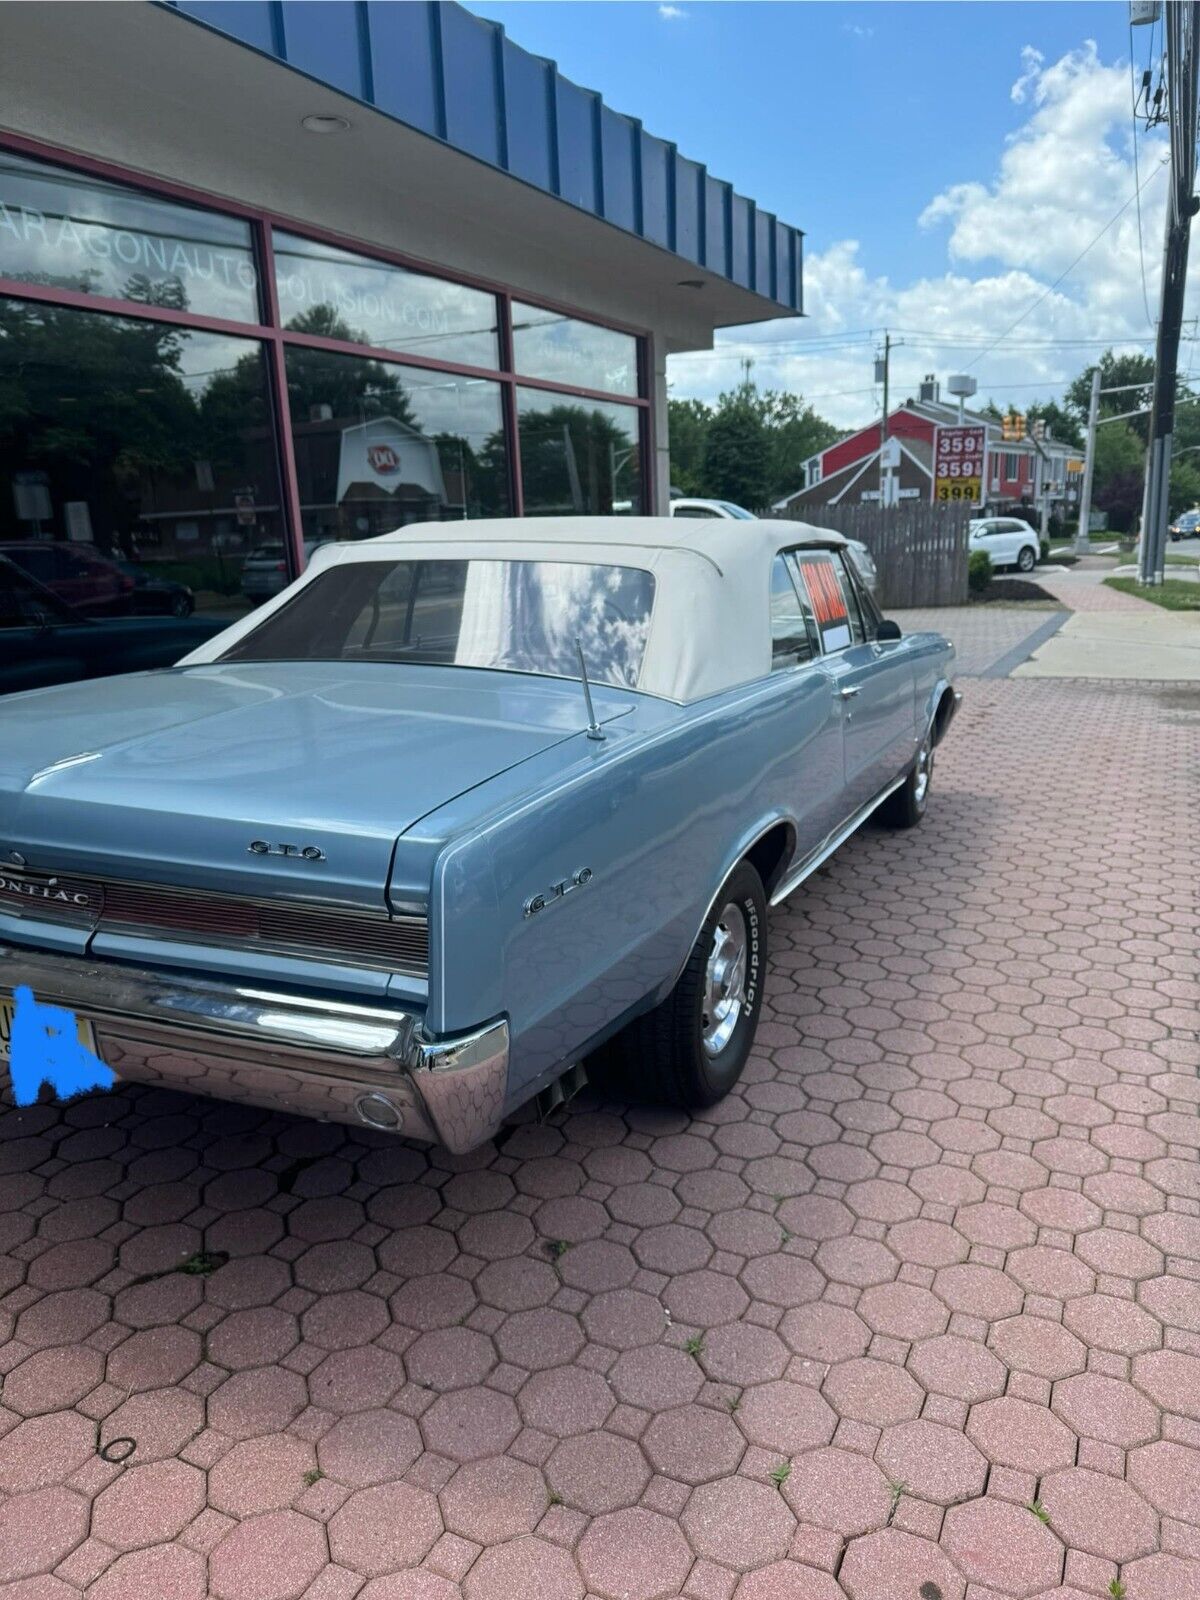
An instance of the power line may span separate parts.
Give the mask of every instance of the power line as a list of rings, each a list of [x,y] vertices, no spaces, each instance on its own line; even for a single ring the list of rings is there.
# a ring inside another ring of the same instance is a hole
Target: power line
[[[1008,334],[1031,314],[1065,279],[1135,201],[1143,188],[1168,162],[1164,159],[1137,187],[1134,192],[1052,284],[1023,312],[1014,321],[989,349],[1006,339]],[[972,366],[989,350],[985,350],[967,365]]]
[[[1130,73],[1132,133],[1137,209],[1139,255],[1143,300],[1147,323],[1154,324],[1149,305],[1144,252],[1143,227],[1140,197],[1141,180],[1139,168],[1137,106],[1135,83],[1134,44],[1134,28],[1131,20],[1129,27],[1130,43]]]

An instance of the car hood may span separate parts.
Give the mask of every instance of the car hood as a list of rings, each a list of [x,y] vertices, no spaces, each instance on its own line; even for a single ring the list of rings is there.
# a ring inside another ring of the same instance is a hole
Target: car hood
[[[555,744],[581,734],[586,720],[581,687],[573,683],[457,668],[287,663],[198,667],[112,678],[18,695],[0,701],[0,862],[17,850],[32,866],[176,883],[246,894],[317,896],[350,905],[382,905],[395,838],[430,811]],[[597,691],[597,715],[606,720],[624,709],[609,692]],[[286,845],[311,855],[276,853]]]

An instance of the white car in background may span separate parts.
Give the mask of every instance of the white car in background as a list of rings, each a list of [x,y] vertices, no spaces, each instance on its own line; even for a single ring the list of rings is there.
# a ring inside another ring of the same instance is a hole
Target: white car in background
[[[671,500],[669,512],[671,517],[702,519],[709,518],[752,521],[757,520],[751,512],[732,502],[714,499],[681,497]],[[858,539],[846,538],[847,550],[864,584],[874,593],[877,582],[877,569],[868,547]]]
[[[983,550],[990,556],[993,568],[1015,567],[1023,573],[1032,572],[1037,562],[1040,551],[1039,533],[1028,522],[1012,517],[991,517],[972,520],[969,525],[969,551]]]

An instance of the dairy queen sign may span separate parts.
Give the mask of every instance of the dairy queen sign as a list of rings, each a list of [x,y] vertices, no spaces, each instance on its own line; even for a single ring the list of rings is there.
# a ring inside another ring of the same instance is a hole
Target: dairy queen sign
[[[399,453],[390,444],[377,442],[370,445],[367,450],[367,459],[373,471],[380,477],[394,476],[399,472],[401,463]]]

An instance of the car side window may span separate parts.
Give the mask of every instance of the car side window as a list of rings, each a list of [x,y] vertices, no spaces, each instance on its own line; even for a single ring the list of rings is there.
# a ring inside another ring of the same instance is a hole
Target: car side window
[[[772,672],[784,670],[812,659],[815,653],[816,628],[808,607],[807,598],[793,580],[786,557],[781,554],[774,558],[771,575],[770,616],[772,643]]]
[[[797,568],[809,595],[824,654],[836,653],[864,640],[864,629],[856,598],[847,576],[831,552],[823,550],[803,550],[796,553]]]
[[[719,513],[709,508],[697,507],[678,507],[671,513],[675,517],[698,519],[719,519]]]

